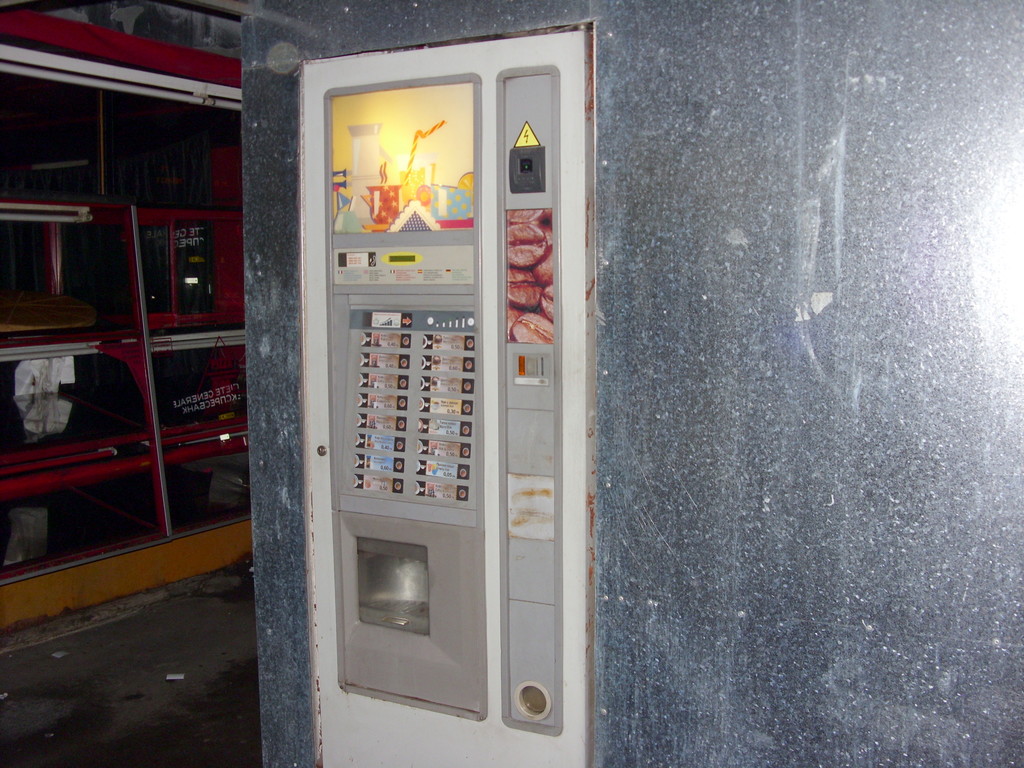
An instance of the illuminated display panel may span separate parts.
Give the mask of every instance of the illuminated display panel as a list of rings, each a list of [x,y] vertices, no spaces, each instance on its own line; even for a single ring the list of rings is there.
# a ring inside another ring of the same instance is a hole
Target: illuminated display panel
[[[453,83],[333,96],[330,101],[331,127],[331,189],[333,229],[334,234],[357,234],[461,230],[473,228],[474,190],[473,163],[474,156],[473,89],[472,83]]]

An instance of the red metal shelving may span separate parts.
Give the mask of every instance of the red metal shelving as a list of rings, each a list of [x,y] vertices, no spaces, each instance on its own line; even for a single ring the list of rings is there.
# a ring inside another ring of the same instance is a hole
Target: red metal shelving
[[[247,452],[240,212],[236,210],[140,209],[125,203],[75,201],[89,210],[90,222],[43,221],[39,250],[28,255],[22,250],[9,274],[35,276],[30,286],[0,276],[0,288],[86,294],[97,302],[98,321],[93,328],[0,333],[0,374],[8,376],[19,361],[74,357],[75,384],[63,385],[42,404],[66,414],[52,434],[18,436],[15,408],[6,402],[8,425],[0,437],[0,517],[17,509],[44,509],[50,529],[46,553],[0,567],[0,582],[149,543],[156,543],[183,531],[247,516],[247,499],[232,498],[214,505],[208,491],[220,472],[240,472],[237,459],[226,470],[217,464]],[[69,266],[84,264],[81,254],[65,260],[64,251],[81,227],[116,228],[122,253],[94,255],[113,285],[64,273]],[[4,551],[4,521],[0,518],[0,554]],[[0,214],[9,202],[37,202],[2,198]],[[147,291],[146,272],[159,289]],[[169,484],[166,471],[173,466],[176,480]],[[75,522],[62,524],[56,511]],[[235,480],[234,487],[247,486],[247,479]],[[50,212],[62,204],[49,203]]]

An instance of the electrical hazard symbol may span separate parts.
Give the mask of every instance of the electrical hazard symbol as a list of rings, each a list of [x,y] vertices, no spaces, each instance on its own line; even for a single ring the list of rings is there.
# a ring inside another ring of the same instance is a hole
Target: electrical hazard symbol
[[[540,142],[529,123],[525,122],[514,145],[515,148],[541,146]]]

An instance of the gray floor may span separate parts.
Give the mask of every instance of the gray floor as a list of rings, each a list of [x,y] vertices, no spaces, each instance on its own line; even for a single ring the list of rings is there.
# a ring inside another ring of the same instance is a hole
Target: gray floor
[[[0,764],[5,768],[117,768],[121,766],[156,768],[184,767],[257,768],[260,764],[260,739],[252,575],[246,565],[191,580],[57,619],[32,629],[0,635]]]

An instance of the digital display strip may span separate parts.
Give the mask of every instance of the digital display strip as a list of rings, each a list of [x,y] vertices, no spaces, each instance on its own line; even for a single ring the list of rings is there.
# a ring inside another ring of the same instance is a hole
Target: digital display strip
[[[475,475],[473,437],[476,385],[475,334],[420,330],[435,319],[419,312],[352,312],[362,325],[351,332],[358,348],[355,376],[355,430],[351,432],[352,490],[361,494],[391,498],[420,499],[457,505],[470,503],[470,482]],[[473,320],[447,318],[446,327],[471,325]]]

